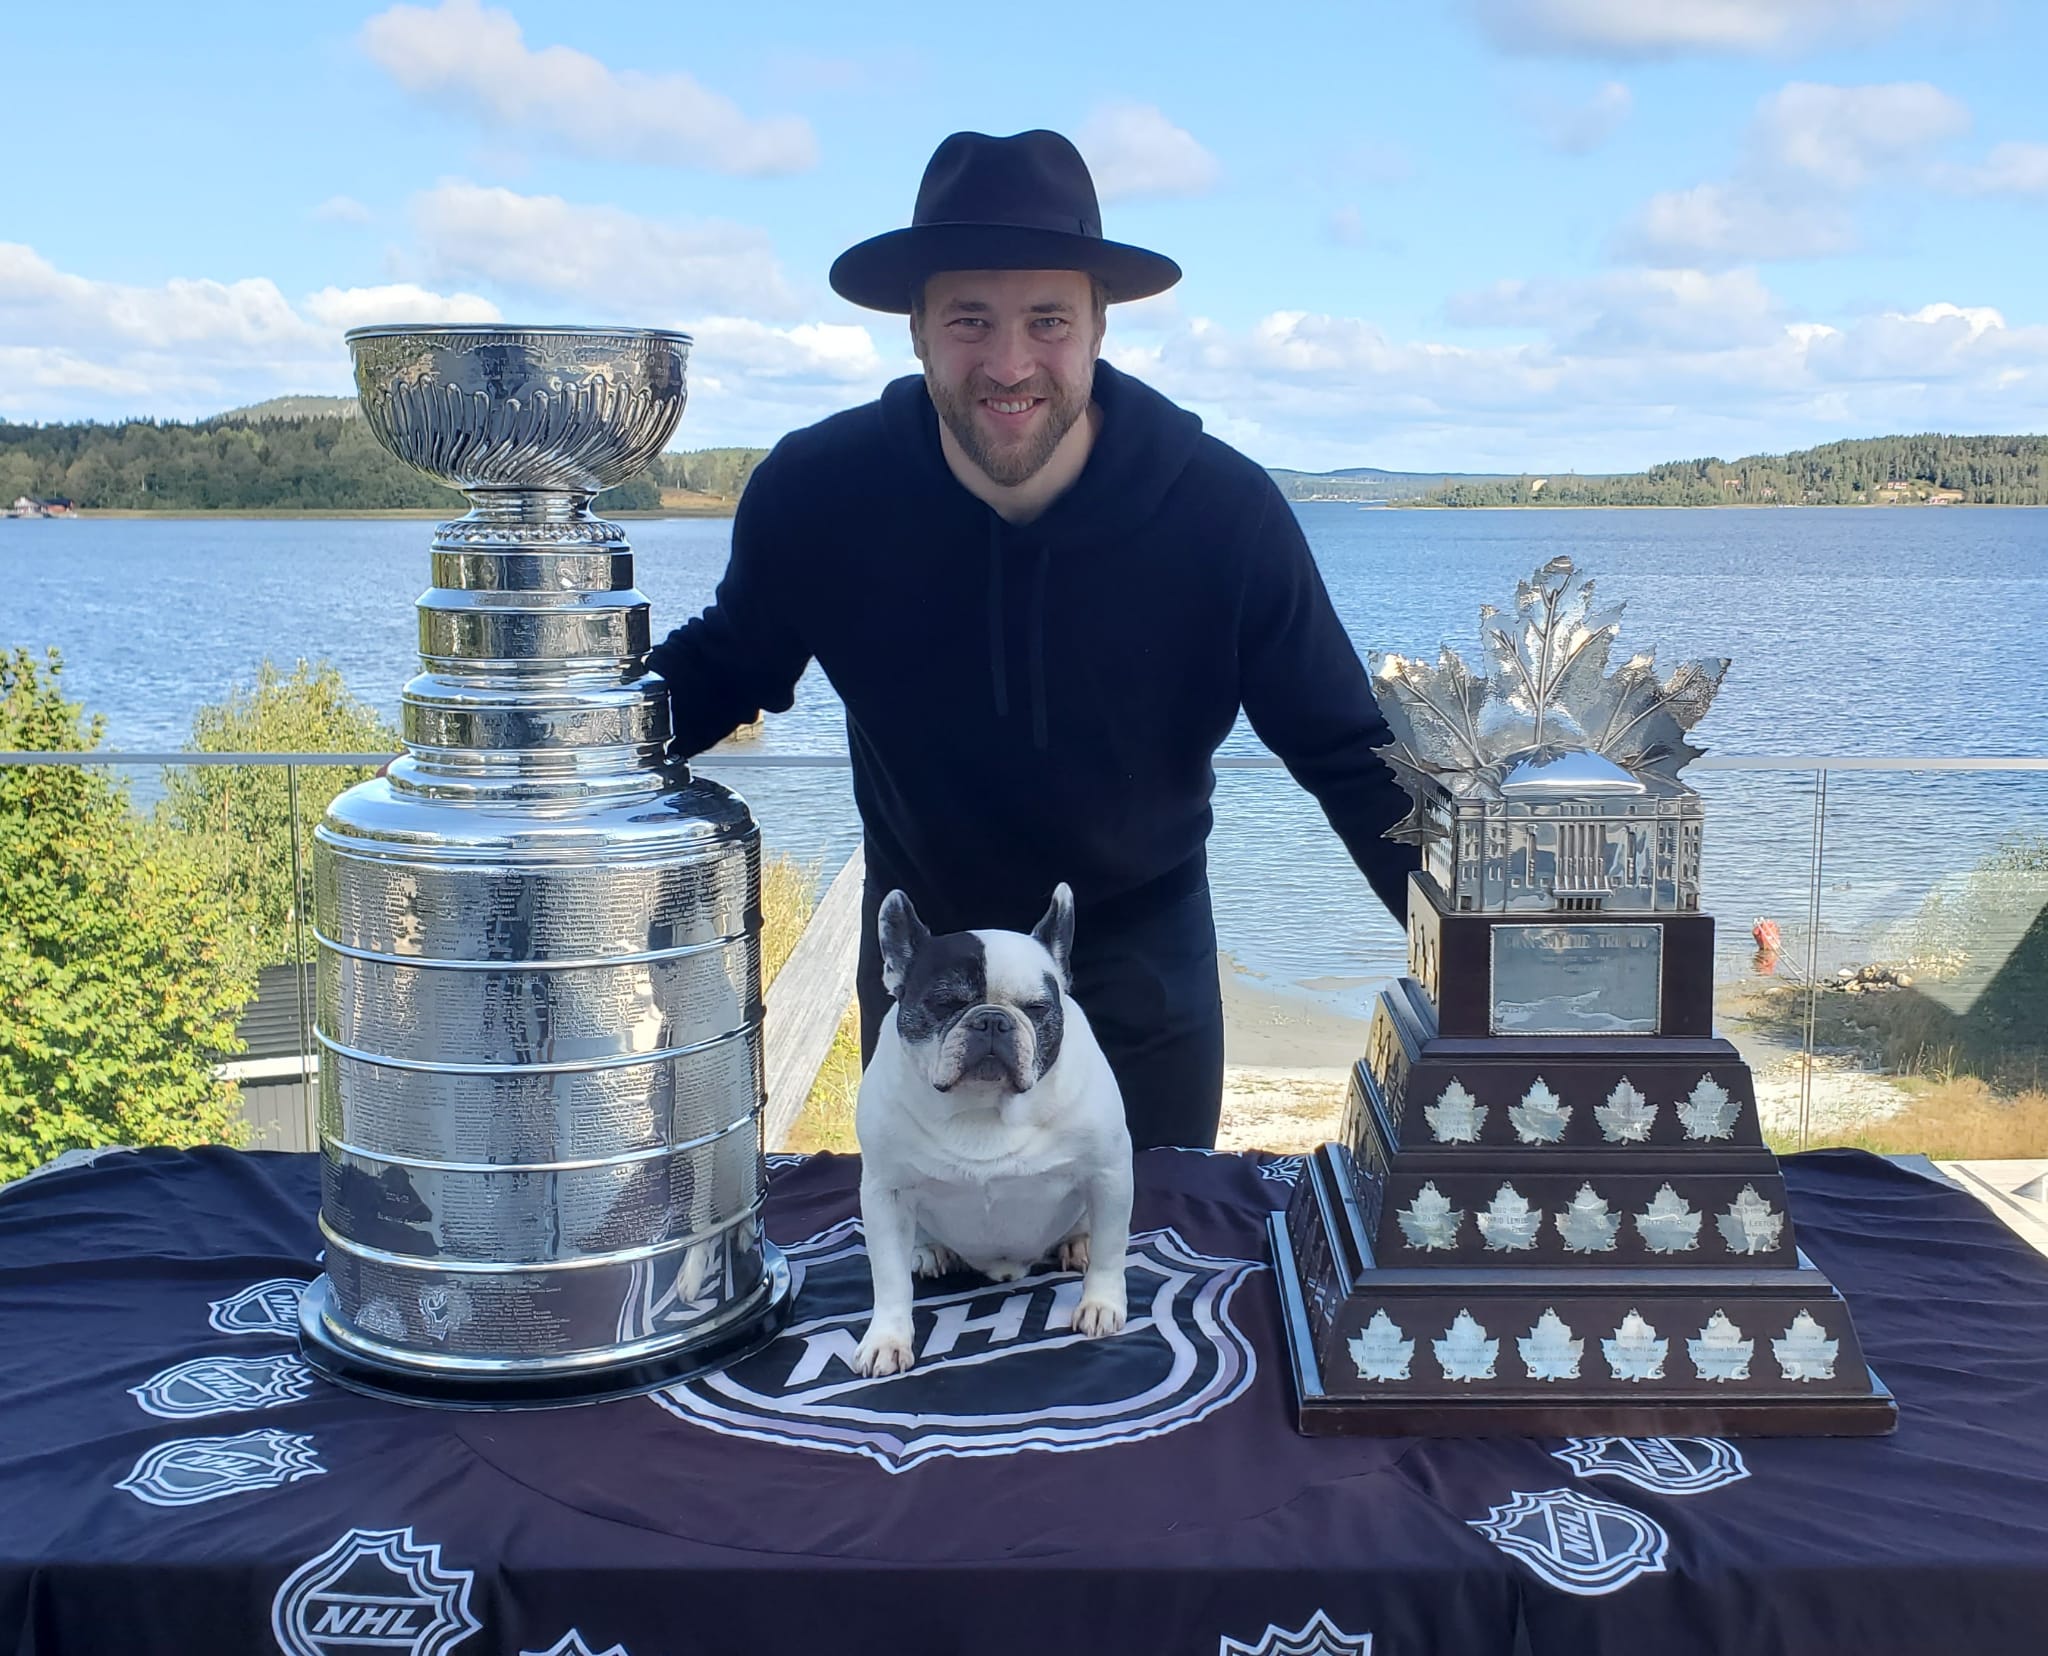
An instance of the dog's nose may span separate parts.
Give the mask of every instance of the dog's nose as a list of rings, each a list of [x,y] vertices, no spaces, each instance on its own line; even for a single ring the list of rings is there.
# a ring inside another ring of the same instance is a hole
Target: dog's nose
[[[975,1033],[991,1040],[1008,1036],[1014,1032],[1014,1023],[1009,1014],[998,1008],[985,1007],[972,1014],[967,1021],[967,1027]]]

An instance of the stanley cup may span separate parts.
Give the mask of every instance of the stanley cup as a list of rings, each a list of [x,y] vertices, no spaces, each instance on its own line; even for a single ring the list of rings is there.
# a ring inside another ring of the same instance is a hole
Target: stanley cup
[[[670,726],[665,685],[645,669],[650,620],[621,528],[590,514],[592,495],[633,475],[662,450],[684,407],[688,337],[663,331],[388,326],[348,334],[364,418],[394,456],[468,494],[473,510],[435,532],[431,586],[418,601],[421,672],[403,691],[404,756],[330,805],[314,850],[324,1274],[303,1297],[300,1344],[315,1369],[360,1391],[450,1406],[529,1406],[594,1400],[669,1383],[732,1360],[771,1337],[789,1315],[789,1272],[763,1232],[759,833],[740,799],[663,757]]]

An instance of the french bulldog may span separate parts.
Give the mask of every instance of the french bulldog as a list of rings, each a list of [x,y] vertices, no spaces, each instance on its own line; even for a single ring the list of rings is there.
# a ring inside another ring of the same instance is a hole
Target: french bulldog
[[[1070,996],[1074,909],[1070,887],[1061,883],[1045,916],[1030,934],[988,929],[932,936],[903,891],[890,892],[877,917],[884,986],[894,998],[858,1090],[855,1127],[863,1160],[860,1201],[873,1284],[874,1312],[854,1362],[862,1375],[884,1377],[914,1364],[912,1309],[914,1280],[966,1266],[1000,1283],[1019,1277],[1056,1250],[1060,1268],[1085,1273],[1073,1329],[1087,1338],[1120,1333],[1126,1318],[1125,1265],[1132,1201],[1132,1148],[1118,1085],[1081,1008]]]

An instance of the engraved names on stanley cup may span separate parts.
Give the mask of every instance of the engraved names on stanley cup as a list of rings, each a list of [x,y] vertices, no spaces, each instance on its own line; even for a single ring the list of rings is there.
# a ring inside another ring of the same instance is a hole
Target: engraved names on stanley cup
[[[432,585],[418,603],[422,671],[403,692],[404,757],[334,801],[316,837],[324,1268],[303,1301],[302,1346],[316,1369],[354,1388],[431,1403],[511,1406],[588,1400],[665,1383],[731,1359],[770,1336],[789,1313],[788,1271],[762,1232],[759,833],[740,799],[662,758],[669,728],[666,688],[644,669],[650,625],[623,531],[589,512],[591,495],[634,474],[661,450],[683,409],[688,338],[658,331],[392,326],[349,334],[364,418],[397,457],[468,494],[473,510],[435,532]]]

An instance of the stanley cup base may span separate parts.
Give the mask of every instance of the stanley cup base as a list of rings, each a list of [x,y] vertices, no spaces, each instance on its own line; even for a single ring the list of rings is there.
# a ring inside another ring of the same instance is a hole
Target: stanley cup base
[[[301,1299],[299,1341],[302,1359],[320,1376],[349,1390],[388,1401],[447,1409],[494,1410],[558,1408],[597,1403],[659,1390],[734,1364],[766,1346],[788,1324],[794,1305],[791,1273],[781,1252],[764,1238],[760,1243],[763,1275],[756,1294],[707,1327],[700,1326],[668,1346],[585,1362],[469,1364],[411,1362],[367,1348],[340,1331],[332,1283],[325,1274],[309,1284]]]

